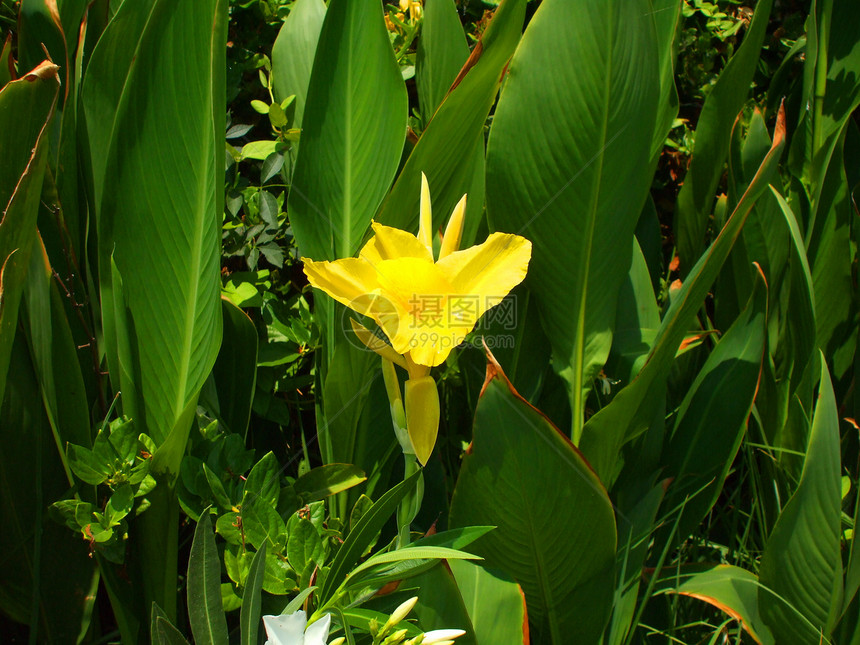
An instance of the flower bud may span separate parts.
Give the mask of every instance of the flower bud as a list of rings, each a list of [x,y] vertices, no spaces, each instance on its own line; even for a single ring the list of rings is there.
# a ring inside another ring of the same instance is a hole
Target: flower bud
[[[396,608],[387,621],[383,630],[384,631],[404,620],[414,607],[418,600],[418,596],[408,599]]]
[[[436,382],[430,375],[420,378],[410,379],[405,382],[405,409],[408,434],[415,452],[416,457],[422,466],[426,465],[432,453],[438,433],[440,414],[440,406]]]
[[[453,643],[453,639],[463,636],[466,632],[460,629],[440,629],[438,630],[433,630],[424,634],[424,640],[422,645],[449,645]]]

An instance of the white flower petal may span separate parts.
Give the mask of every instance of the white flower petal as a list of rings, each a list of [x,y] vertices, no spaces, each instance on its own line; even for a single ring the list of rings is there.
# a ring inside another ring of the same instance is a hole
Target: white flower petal
[[[463,630],[457,629],[440,629],[438,630],[434,630],[425,633],[422,645],[431,645],[445,641],[452,640],[461,636],[467,633]]]
[[[303,645],[304,641],[304,633],[307,620],[306,614],[303,610],[299,610],[291,614],[283,614],[279,616],[268,615],[263,617],[263,621],[267,634],[268,639],[266,645]]]
[[[304,635],[304,645],[326,645],[326,641],[329,632],[331,620],[331,614],[326,614],[325,616],[310,625]]]

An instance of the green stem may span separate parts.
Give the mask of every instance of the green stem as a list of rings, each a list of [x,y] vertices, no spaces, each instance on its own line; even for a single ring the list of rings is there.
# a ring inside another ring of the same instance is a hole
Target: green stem
[[[420,481],[404,498],[401,502],[397,512],[398,528],[398,548],[403,548],[409,544],[411,538],[410,533],[412,520],[413,520],[422,501],[423,495],[423,486]],[[404,480],[411,476],[420,469],[414,454],[410,454],[404,453]]]

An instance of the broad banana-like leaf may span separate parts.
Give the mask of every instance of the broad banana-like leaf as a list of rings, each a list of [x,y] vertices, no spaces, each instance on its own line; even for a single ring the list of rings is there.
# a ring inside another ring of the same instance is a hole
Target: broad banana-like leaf
[[[213,371],[218,398],[220,416],[232,431],[247,436],[248,427],[255,389],[258,342],[256,327],[244,311],[225,298],[221,299],[224,328],[224,335],[219,353]]]
[[[732,565],[717,565],[694,573],[674,572],[656,583],[656,593],[673,593],[701,600],[724,612],[741,623],[744,629],[758,645],[775,645],[774,637],[761,617],[756,599],[760,586],[758,578],[753,573]],[[785,642],[796,642],[791,640]]]
[[[616,534],[615,517],[609,497],[592,469],[565,435],[515,391],[492,355],[488,355],[487,377],[475,414],[473,441],[466,454],[454,492],[450,515],[451,526],[491,525],[498,527],[470,546],[471,551],[485,558],[488,566],[509,572],[523,589],[527,603],[531,635],[537,643],[598,643],[613,601]]]
[[[858,325],[858,294],[851,260],[856,242],[852,240],[852,229],[857,223],[857,212],[851,192],[852,188],[846,173],[846,165],[857,150],[856,146],[852,149],[848,138],[849,128],[845,127],[835,143],[829,166],[823,179],[817,206],[817,214],[808,247],[815,306],[815,342],[828,358],[840,396],[851,380],[850,372],[857,343]]]
[[[295,113],[292,128],[301,128],[310,79],[319,37],[326,11],[324,0],[300,0],[292,6],[289,16],[284,22],[272,48],[272,75],[274,95],[277,101],[282,101],[290,96],[295,96]]]
[[[0,204],[3,210],[0,220],[0,401],[4,393],[10,353],[18,318],[18,309],[36,233],[36,223],[48,150],[48,127],[59,91],[58,67],[47,60],[20,79],[10,82],[0,90],[0,148],[3,152],[3,162],[0,166]]]
[[[714,202],[716,190],[729,149],[730,135],[735,118],[746,100],[764,38],[773,0],[762,0],[756,4],[753,19],[741,45],[720,74],[704,105],[696,127],[696,136],[692,159],[677,201],[675,220],[675,232],[682,271],[685,276],[698,259],[703,249],[705,233]]]
[[[836,402],[826,361],[822,355],[819,391],[800,482],[796,490],[785,506],[770,536],[761,561],[758,600],[762,616],[778,641],[802,644],[818,644],[829,637],[842,610],[843,576],[841,548],[841,478],[839,421]]]
[[[407,104],[406,89],[391,46],[378,3],[373,0],[333,0],[329,5],[319,38],[304,111],[302,138],[288,203],[291,224],[301,255],[320,261],[353,256],[357,251],[373,216],[393,180],[400,158],[406,134]]]
[[[678,508],[681,516],[677,522],[669,519],[668,524],[677,526],[677,537],[683,541],[701,521],[716,502],[743,438],[758,386],[766,343],[766,326],[768,291],[764,276],[759,272],[750,300],[741,315],[716,344],[679,407],[674,428],[668,436],[661,461],[665,468],[663,474],[671,479],[664,501],[665,513]]]
[[[528,643],[528,631],[527,614],[522,590],[515,581],[500,571],[487,569],[480,564],[466,560],[449,560],[447,565],[456,580],[457,588],[467,611],[477,643]]]
[[[200,389],[213,367],[220,343],[222,322],[219,292],[219,246],[223,196],[226,0],[209,0],[179,4],[162,0],[122,3],[101,38],[90,60],[82,92],[91,167],[91,193],[97,221],[100,289],[108,363],[115,388],[121,391],[124,409],[159,446],[175,431],[174,451],[161,463],[167,470],[177,470]],[[114,276],[122,276],[122,289],[114,281]]]
[[[520,39],[526,4],[525,0],[503,0],[494,14],[491,22],[455,80],[453,89],[445,96],[412,152],[376,219],[385,224],[416,232],[418,227],[421,172],[427,176],[433,204],[433,231],[440,229],[463,194],[468,194],[466,217],[462,239],[462,246],[471,245],[474,240],[483,210],[484,190],[484,129],[487,116],[496,98],[504,70]]]
[[[470,53],[464,32],[453,0],[426,0],[420,38],[418,42],[416,57],[416,82],[419,96],[420,112],[425,123],[429,122],[441,102],[449,90]]]
[[[781,109],[775,128],[772,146],[740,201],[717,238],[692,270],[677,294],[664,318],[646,362],[634,381],[618,393],[611,403],[589,419],[585,426],[580,447],[606,485],[611,486],[623,465],[621,449],[624,444],[644,432],[654,417],[658,405],[662,405],[665,400],[664,389],[675,355],[737,238],[754,204],[776,175],[785,139],[785,114]]]
[[[487,177],[488,215],[492,229],[524,235],[534,243],[528,283],[539,305],[546,333],[552,344],[555,366],[570,384],[574,444],[580,439],[586,393],[610,352],[618,292],[630,266],[633,233],[652,179],[652,141],[660,98],[657,38],[649,1],[544,0],[535,14],[510,65],[510,75],[497,106],[488,144]]]
[[[86,633],[95,598],[93,582],[98,586],[98,575],[86,541],[65,526],[47,517],[47,505],[66,494],[71,484],[71,473],[64,468],[43,403],[43,397],[25,336],[19,332],[12,347],[9,372],[15,375],[9,382],[0,411],[2,430],[0,434],[0,522],[4,528],[0,533],[0,610],[12,620],[29,625],[30,635],[34,642],[55,642],[74,643]]]

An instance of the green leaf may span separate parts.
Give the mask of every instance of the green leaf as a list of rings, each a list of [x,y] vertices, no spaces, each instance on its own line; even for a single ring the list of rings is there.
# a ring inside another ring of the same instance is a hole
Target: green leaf
[[[306,98],[317,46],[326,11],[324,0],[298,0],[291,8],[289,15],[284,22],[272,48],[272,77],[275,100],[282,101],[290,96],[295,96],[295,113],[292,128],[301,128]]]
[[[394,513],[402,499],[412,490],[421,474],[420,470],[415,473],[389,490],[363,514],[355,527],[351,530],[346,539],[337,552],[319,595],[319,605],[324,606],[344,580],[376,535]]]
[[[660,463],[664,466],[663,475],[672,479],[662,506],[668,513],[678,507],[682,516],[677,525],[677,534],[682,540],[693,531],[716,502],[742,441],[758,386],[766,343],[766,326],[768,291],[764,277],[760,272],[747,307],[716,345],[685,396],[678,410],[674,427],[668,436]]]
[[[158,616],[154,622],[154,630],[152,635],[153,643],[158,643],[158,645],[187,645],[188,642],[177,628],[171,624],[165,616]]]
[[[4,528],[0,534],[0,611],[9,619],[28,625],[34,642],[75,642],[88,626],[88,616],[94,601],[93,581],[98,584],[98,570],[80,533],[80,521],[92,522],[92,505],[83,501],[63,500],[68,494],[70,482],[66,477],[44,408],[32,361],[23,335],[19,333],[12,347],[9,366],[14,378],[9,380],[0,412],[0,523]],[[59,499],[60,513],[51,508],[51,515],[60,515],[65,525],[46,517],[45,510],[53,501]]]
[[[772,531],[761,560],[759,604],[763,617],[779,642],[806,643],[819,643],[822,633],[826,639],[831,633],[841,612],[843,587],[841,545],[841,485],[840,438],[837,407],[826,362],[822,354],[819,391],[801,478],[796,490],[783,509]]]
[[[23,300],[27,314],[25,326],[29,332],[28,337],[46,411],[58,449],[62,456],[64,445],[71,442],[86,446],[91,445],[89,404],[85,385],[78,360],[80,352],[72,335],[62,297],[54,280],[54,273],[39,233],[33,247]]]
[[[152,604],[150,625],[151,639],[153,645],[187,645],[187,641],[178,629],[172,625],[164,611],[159,607],[157,603],[153,602]]]
[[[757,577],[752,573],[738,567],[727,565],[717,565],[692,574],[685,573],[673,574],[657,582],[655,593],[674,593],[702,600],[740,621],[743,627],[759,645],[774,645],[774,639],[760,615],[757,600],[757,595],[761,586]],[[797,642],[790,638],[787,642]]]
[[[220,574],[220,562],[208,512],[205,512],[196,527],[189,557],[187,588],[188,614],[192,633],[196,642],[217,645],[225,645],[229,642],[226,621],[221,605]]]
[[[452,560],[447,563],[454,577],[474,631],[474,637],[478,643],[516,643],[521,641],[527,627],[527,618],[521,589],[514,580],[500,571],[487,569],[475,563],[465,560]]]
[[[554,366],[570,385],[574,443],[579,443],[587,390],[609,354],[619,289],[628,273],[633,233],[652,180],[651,143],[660,95],[657,40],[649,2],[544,0],[533,17],[510,64],[510,75],[497,106],[488,144],[487,163],[488,216],[492,229],[522,234],[534,243],[527,282],[540,309],[544,329],[552,345]]]
[[[677,351],[694,320],[756,201],[775,177],[784,143],[785,131],[785,116],[782,110],[777,120],[772,146],[746,191],[715,241],[693,268],[667,311],[645,364],[634,381],[619,392],[610,404],[591,417],[585,426],[580,447],[605,484],[612,485],[623,465],[622,446],[645,431],[665,399],[663,391]]]
[[[243,594],[240,615],[241,645],[258,645],[258,633],[261,620],[261,590],[265,572],[266,543],[255,554],[247,577]]]
[[[257,331],[252,321],[241,309],[226,298],[222,298],[223,330],[223,341],[213,371],[218,398],[220,417],[230,430],[243,436],[247,433],[256,380],[256,364],[258,349]],[[244,282],[242,286],[250,286],[256,296],[254,286]]]
[[[426,632],[437,629],[461,629],[467,633],[455,640],[460,645],[475,645],[477,641],[467,608],[458,588],[458,584],[449,568],[451,563],[466,562],[462,560],[452,560],[449,564],[439,563],[417,577],[410,579],[408,584],[417,588],[418,602],[413,611],[422,630]],[[502,640],[495,642],[514,643],[518,642]],[[401,628],[409,623],[400,622]],[[522,600],[520,596],[520,606],[522,609]]]
[[[249,473],[245,482],[243,492],[243,506],[248,502],[267,504],[273,507],[277,506],[280,490],[280,466],[274,454],[270,451],[263,456],[254,466]]]
[[[451,526],[492,525],[499,527],[470,546],[470,551],[485,557],[488,566],[506,570],[522,586],[527,602],[531,636],[538,643],[597,643],[607,620],[612,601],[616,530],[612,505],[601,483],[578,451],[551,422],[516,393],[491,356],[486,381],[476,412],[472,445],[464,459],[452,501],[450,520]]]
[[[376,211],[396,172],[404,142],[407,112],[407,94],[376,0],[331,0],[320,35],[308,91],[302,140],[288,202],[291,225],[302,256],[320,260],[350,257],[355,254]]]
[[[311,522],[296,515],[292,515],[286,527],[288,533],[286,555],[291,567],[298,572],[303,572],[309,563],[322,564],[323,545],[317,530]]]
[[[701,255],[709,216],[712,212],[717,187],[729,149],[730,134],[737,115],[747,98],[766,31],[773,0],[762,0],[756,4],[753,19],[740,46],[721,73],[705,102],[696,127],[693,156],[677,200],[675,222],[675,232],[682,271],[685,276]]]
[[[525,14],[525,0],[503,0],[456,81],[456,88],[445,97],[409,157],[376,219],[384,224],[416,232],[418,227],[421,172],[427,176],[433,205],[433,231],[441,229],[464,192],[468,194],[467,209],[461,246],[472,245],[482,215],[484,186],[484,128],[487,116],[498,92],[504,70],[519,41]]]
[[[311,470],[298,478],[293,485],[295,491],[306,504],[324,499],[330,496],[353,487],[367,480],[364,472],[359,468],[350,464],[327,464]]]
[[[168,0],[144,0],[120,5],[92,54],[81,92],[86,128],[85,148],[91,168],[89,179],[99,250],[98,263],[106,353],[113,386],[122,392],[123,410],[160,446],[175,432],[166,450],[156,452],[153,468],[177,473],[200,390],[215,362],[222,334],[220,291],[220,226],[223,215],[224,174],[226,0],[206,0],[178,5]],[[114,310],[125,310],[126,319],[111,316],[111,302]],[[128,363],[122,376],[118,366],[122,355]],[[121,294],[112,275],[122,275]],[[164,137],[164,124],[171,124],[171,136]],[[120,346],[123,336],[127,337],[127,354]]]
[[[84,482],[93,485],[97,485],[103,483],[110,476],[111,471],[108,465],[101,459],[96,456],[92,451],[70,443],[67,448],[68,463],[75,475]]]
[[[421,114],[425,123],[429,122],[438,107],[444,98],[470,54],[465,35],[453,0],[426,0],[420,38],[418,42],[416,57],[416,80]]]
[[[0,170],[0,206],[3,214],[0,220],[0,321],[0,401],[5,390],[11,348],[18,320],[18,308],[36,235],[36,223],[47,156],[47,124],[51,119],[59,90],[58,67],[47,62],[20,79],[9,83],[0,89],[0,145],[4,160]]]
[[[253,141],[246,144],[241,148],[241,160],[250,159],[263,161],[276,151],[277,145],[277,141],[263,140],[258,141]]]

